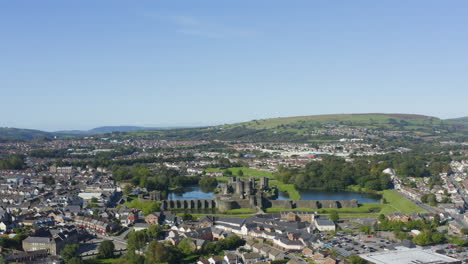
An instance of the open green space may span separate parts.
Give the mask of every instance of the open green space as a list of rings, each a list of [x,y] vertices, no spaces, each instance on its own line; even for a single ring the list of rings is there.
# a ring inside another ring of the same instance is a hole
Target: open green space
[[[387,203],[382,209],[380,213],[387,214],[398,212],[400,212],[405,214],[420,213],[427,213],[427,211],[419,207],[415,204],[397,193],[391,190],[385,190],[381,192],[383,196]]]
[[[232,168],[228,168],[233,174],[233,176],[238,176],[240,169],[243,173],[243,177],[247,177],[251,176],[256,177],[266,177],[271,178],[273,174],[270,172],[266,171],[262,171],[246,167],[230,167]],[[206,172],[223,172],[227,169],[210,168],[205,169]]]
[[[125,206],[129,208],[133,208],[141,210],[145,216],[153,212],[158,211],[160,207],[160,203],[159,202],[151,201],[144,201],[140,199],[133,199],[130,201],[128,201],[124,203]]]
[[[230,214],[228,215],[235,214],[252,214],[257,212],[253,209],[249,208],[241,208],[239,209],[232,209],[225,212],[225,214]]]
[[[224,217],[230,217],[243,218],[247,218],[251,216],[255,215],[255,213],[249,214],[211,214],[195,213],[190,215],[194,216],[196,218],[200,218],[206,216]],[[176,214],[179,216],[183,216],[185,214],[181,213]]]

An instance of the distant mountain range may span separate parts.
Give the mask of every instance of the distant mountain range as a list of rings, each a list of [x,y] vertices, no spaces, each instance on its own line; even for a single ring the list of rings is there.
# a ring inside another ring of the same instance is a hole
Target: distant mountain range
[[[143,131],[148,130],[163,130],[172,129],[183,128],[181,127],[152,127],[132,126],[101,126],[103,127],[99,127],[88,130],[66,130],[53,132],[54,134],[75,135],[93,135],[110,133],[117,132]]]
[[[40,138],[51,138],[55,136],[65,137],[73,136],[99,135],[117,132],[127,135],[145,138],[185,140],[190,139],[196,140],[202,139],[243,140],[260,141],[274,139],[278,141],[308,141],[311,137],[311,131],[316,131],[327,127],[341,125],[354,128],[366,128],[378,130],[407,131],[425,137],[445,135],[459,135],[466,136],[468,132],[468,117],[442,120],[436,117],[411,114],[393,114],[371,113],[369,114],[344,114],[285,117],[264,119],[226,125],[202,127],[151,127],[129,126],[107,126],[99,127],[89,130],[70,130],[51,132],[46,132],[38,130],[10,128],[0,128],[0,141],[11,140],[28,140]]]
[[[12,128],[6,127],[0,127],[0,142],[10,140],[31,140],[41,138],[52,138],[56,136],[64,137],[71,136],[103,135],[104,134],[118,132],[143,131],[148,130],[163,130],[185,128],[183,127],[153,127],[131,126],[103,126],[87,130],[65,130],[52,132],[48,132],[39,130],[29,129]]]

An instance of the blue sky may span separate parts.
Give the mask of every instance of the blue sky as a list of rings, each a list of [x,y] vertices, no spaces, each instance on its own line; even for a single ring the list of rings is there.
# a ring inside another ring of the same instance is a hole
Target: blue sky
[[[94,1],[12,1],[0,0],[0,126],[31,128],[47,130],[72,129],[86,129],[103,125],[201,125],[226,123],[271,117],[320,114],[382,112],[427,114],[444,118],[468,116],[468,1],[376,1],[372,0],[342,1],[254,1],[250,0],[224,1]]]

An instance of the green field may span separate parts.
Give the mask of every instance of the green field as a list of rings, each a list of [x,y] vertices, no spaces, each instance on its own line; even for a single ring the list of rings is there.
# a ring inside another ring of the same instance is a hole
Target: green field
[[[284,125],[284,129],[296,130],[300,127],[306,127],[311,125],[320,126],[324,124],[331,123],[348,122],[351,126],[383,127],[394,128],[393,120],[400,123],[403,121],[410,125],[412,129],[424,128],[435,123],[440,122],[438,118],[415,115],[393,114],[336,114],[334,115],[326,115],[304,116],[265,119],[252,121],[229,125],[224,126],[227,128],[231,128],[240,126],[253,129],[268,129],[277,128]]]
[[[381,212],[381,210],[387,205],[376,203],[368,203],[364,204],[360,204],[358,208],[344,208],[328,209],[324,209],[302,208],[296,208],[292,209],[278,208],[274,207],[272,208],[267,208],[265,211],[269,213],[277,213],[281,211],[287,210],[298,211],[316,211],[320,213],[321,214],[327,214],[331,212],[332,211],[336,211],[340,213],[341,214],[358,214],[377,213]]]
[[[412,202],[391,190],[384,190],[386,191],[382,191],[383,199],[384,197],[387,202],[387,203],[382,209],[380,213],[387,214],[398,212],[405,213],[403,214],[422,213],[427,213],[427,211],[423,209],[422,209]]]
[[[232,124],[208,127],[160,130],[133,131],[124,133],[123,136],[177,140],[244,140],[256,142],[303,142],[327,140],[336,140],[339,138],[330,135],[324,136],[311,135],[310,132],[316,130],[328,129],[329,125],[339,125],[346,126],[350,128],[365,128],[381,130],[386,130],[405,131],[416,136],[426,136],[439,138],[446,135],[456,136],[458,132],[462,134],[468,132],[468,127],[465,119],[442,120],[436,117],[411,114],[387,114],[371,113],[369,114],[344,114],[286,117],[263,119]],[[434,131],[440,131],[435,134]]]
[[[195,213],[191,215],[197,218],[200,218],[206,216],[224,217],[230,217],[243,218],[247,218],[252,216],[256,214],[255,213],[249,214],[199,214]],[[176,215],[180,216],[182,216],[185,214],[181,213]]]
[[[239,209],[232,209],[225,212],[224,214],[230,215],[235,214],[253,214],[257,212],[253,209],[249,208],[241,208]]]
[[[253,169],[246,167],[230,167],[232,168],[228,168],[233,174],[233,176],[237,176],[240,170],[242,170],[244,175],[244,177],[252,176],[253,177],[266,177],[270,178],[273,176],[272,172],[256,170],[257,169]],[[204,170],[207,172],[222,172],[226,170],[224,169],[212,168],[208,168]]]

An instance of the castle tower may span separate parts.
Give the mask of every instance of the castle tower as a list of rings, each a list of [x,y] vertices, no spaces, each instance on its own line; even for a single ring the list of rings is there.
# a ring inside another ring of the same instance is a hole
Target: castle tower
[[[236,183],[236,194],[243,194],[245,190],[245,186],[243,181],[239,180]]]
[[[252,183],[253,182],[249,181],[245,183],[245,191],[246,195],[250,195],[252,192]]]
[[[262,177],[260,180],[260,188],[263,189],[268,189],[269,187],[269,179],[266,177]]]

